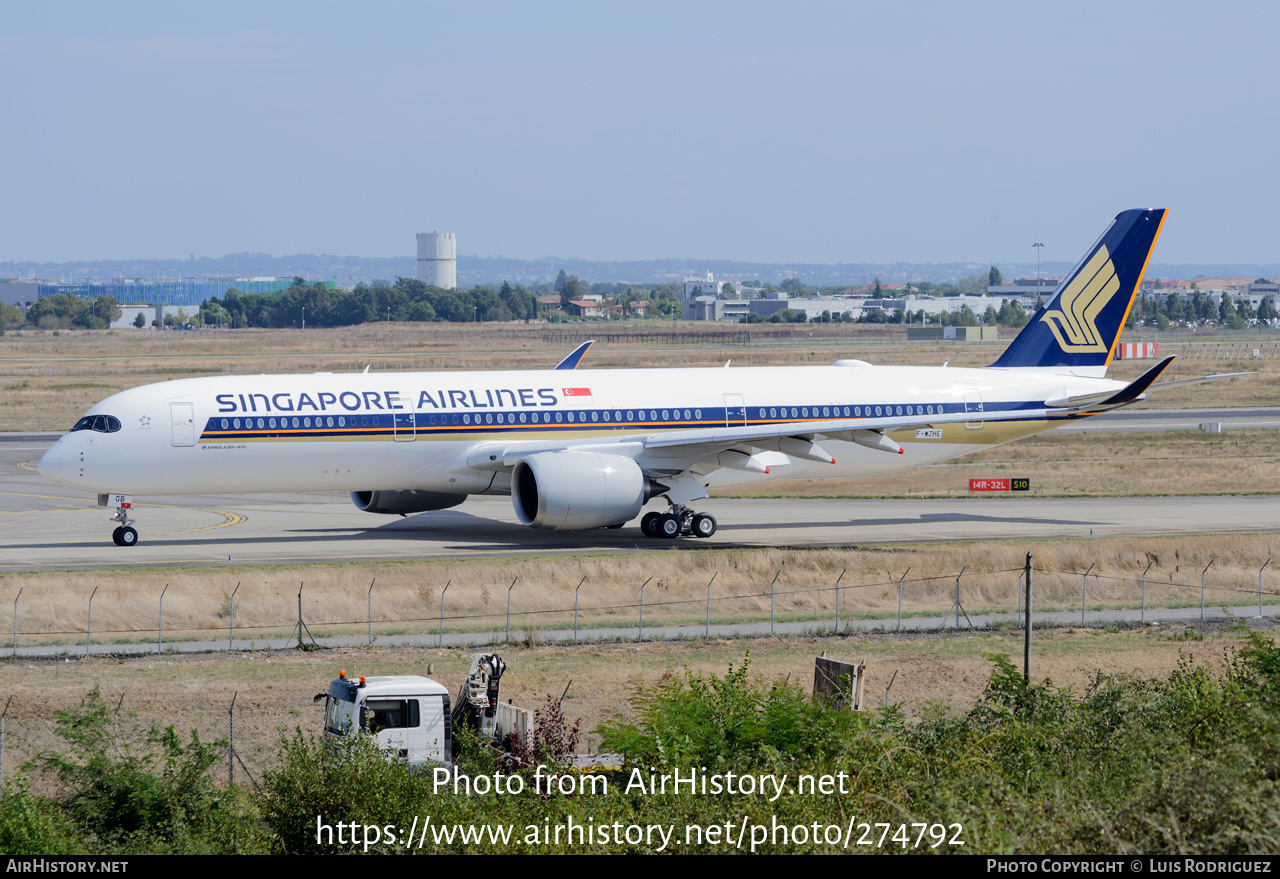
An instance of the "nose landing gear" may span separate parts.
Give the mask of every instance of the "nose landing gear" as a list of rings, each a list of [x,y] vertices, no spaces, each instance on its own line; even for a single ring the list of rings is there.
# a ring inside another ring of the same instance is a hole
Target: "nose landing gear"
[[[680,536],[690,536],[698,538],[708,538],[714,535],[717,529],[716,519],[710,514],[696,512],[683,505],[672,503],[670,513],[649,512],[641,520],[642,533],[646,536],[673,539]]]
[[[119,546],[135,546],[138,540],[138,532],[132,526],[134,520],[130,519],[128,513],[131,508],[131,502],[122,502],[111,517],[111,521],[121,523],[114,530],[112,536],[114,543]]]

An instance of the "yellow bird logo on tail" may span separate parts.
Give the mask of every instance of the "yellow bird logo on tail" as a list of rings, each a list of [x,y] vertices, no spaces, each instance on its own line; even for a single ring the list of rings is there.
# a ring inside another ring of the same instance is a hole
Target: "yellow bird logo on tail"
[[[1042,318],[1048,325],[1063,351],[1070,353],[1108,352],[1095,320],[1121,286],[1106,246],[1102,245],[1059,297],[1060,309],[1048,311]]]

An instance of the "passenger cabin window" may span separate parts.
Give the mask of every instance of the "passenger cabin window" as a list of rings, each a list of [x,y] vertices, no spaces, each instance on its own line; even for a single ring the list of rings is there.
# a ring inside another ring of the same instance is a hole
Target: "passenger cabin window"
[[[89,430],[105,433],[116,432],[121,429],[121,422],[113,416],[105,415],[95,415],[93,416],[86,416],[76,423],[70,432]]]

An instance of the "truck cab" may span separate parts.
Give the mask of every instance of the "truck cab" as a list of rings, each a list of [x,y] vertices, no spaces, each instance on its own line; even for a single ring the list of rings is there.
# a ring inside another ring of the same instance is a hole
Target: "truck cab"
[[[447,766],[451,763],[452,733],[450,697],[445,687],[423,675],[401,675],[348,679],[344,670],[331,682],[326,696],[325,719],[325,736],[335,743],[348,736],[363,732],[373,736],[381,749],[407,760],[410,765],[434,764]]]

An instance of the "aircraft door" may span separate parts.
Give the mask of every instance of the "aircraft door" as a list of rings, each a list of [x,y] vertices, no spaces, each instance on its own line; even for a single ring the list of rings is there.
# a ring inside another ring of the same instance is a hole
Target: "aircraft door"
[[[171,444],[176,447],[193,446],[195,442],[194,407],[192,403],[171,403]]]
[[[413,413],[404,413],[398,412],[393,415],[394,421],[394,440],[398,442],[414,441],[416,437],[415,417]]]
[[[743,394],[723,394],[726,417],[726,427],[745,426],[746,422],[746,409]]]
[[[982,414],[983,410],[983,403],[979,388],[964,388],[965,410],[970,419],[966,421],[966,429],[974,430],[983,428]]]

